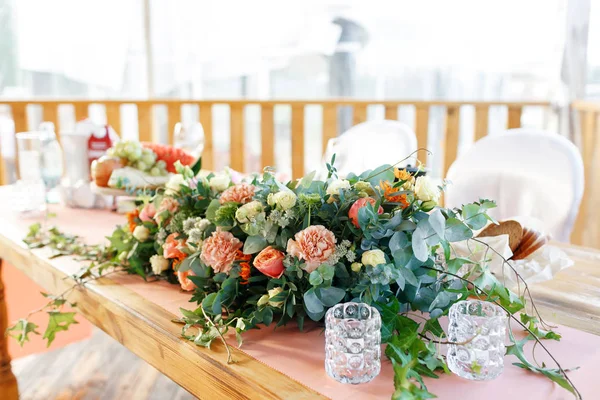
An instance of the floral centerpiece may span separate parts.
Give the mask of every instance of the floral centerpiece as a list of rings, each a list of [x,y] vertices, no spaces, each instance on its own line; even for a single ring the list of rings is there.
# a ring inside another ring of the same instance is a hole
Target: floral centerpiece
[[[128,223],[114,230],[107,247],[73,246],[75,253],[94,260],[93,266],[77,277],[84,278],[93,269],[124,268],[143,277],[156,276],[179,284],[199,306],[195,309],[182,310],[183,336],[199,345],[208,346],[216,339],[223,339],[229,330],[235,331],[241,346],[243,332],[260,324],[281,326],[294,320],[301,331],[307,320],[321,321],[327,309],[341,302],[354,301],[371,304],[380,311],[382,318],[382,341],[388,344],[384,353],[393,363],[395,374],[395,398],[422,399],[433,397],[427,390],[422,377],[437,377],[439,373],[448,372],[444,357],[438,352],[438,343],[444,343],[445,334],[438,321],[456,301],[473,296],[496,302],[529,334],[523,341],[514,341],[507,351],[520,359],[518,366],[544,375],[579,396],[562,367],[550,368],[530,363],[522,349],[526,340],[561,339],[534,313],[530,316],[525,309],[526,283],[520,293],[511,292],[487,269],[486,260],[479,262],[453,255],[453,243],[468,240],[480,242],[473,233],[494,220],[486,212],[496,205],[490,200],[480,200],[453,210],[438,206],[444,187],[438,187],[428,178],[386,165],[357,175],[338,177],[332,161],[326,181],[313,180],[314,173],[286,184],[277,181],[270,169],[236,184],[224,173],[200,177],[188,166],[177,165],[177,173],[163,191],[138,197],[138,208],[128,215]],[[44,239],[41,227],[35,226],[26,241],[32,245],[56,242],[57,236],[72,244],[77,242],[54,230],[55,241]],[[13,335],[25,335],[34,329],[23,319],[13,329]],[[419,318],[410,319],[409,312],[421,313]],[[50,304],[52,313],[61,305]]]

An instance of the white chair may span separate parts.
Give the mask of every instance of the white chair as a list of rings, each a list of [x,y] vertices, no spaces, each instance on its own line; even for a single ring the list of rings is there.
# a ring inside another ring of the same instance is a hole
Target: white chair
[[[482,198],[495,200],[499,206],[489,213],[497,219],[507,219],[517,216],[524,220],[541,221],[543,229],[554,239],[568,243],[583,194],[584,184],[583,162],[580,153],[575,145],[565,138],[554,133],[527,129],[514,129],[483,138],[475,143],[465,154],[461,154],[449,169],[447,177],[451,182],[445,196],[445,204],[449,207],[459,207],[463,204]]]
[[[327,177],[327,169],[325,163],[330,162],[333,155],[337,155],[334,163],[340,177],[344,177],[351,172],[359,174],[367,170],[373,169],[383,164],[395,164],[417,150],[417,141],[414,133],[409,126],[398,121],[388,120],[381,120],[377,121],[368,121],[354,126],[336,138],[330,139],[325,150],[321,168],[318,174],[319,180]],[[402,162],[398,166],[416,165],[416,157],[414,156]]]

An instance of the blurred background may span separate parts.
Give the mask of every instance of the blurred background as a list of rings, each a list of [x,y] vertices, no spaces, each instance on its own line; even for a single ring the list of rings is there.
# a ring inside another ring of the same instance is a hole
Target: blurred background
[[[567,119],[560,120],[558,108],[574,99],[600,99],[600,6],[591,6],[596,0],[421,1],[296,0],[228,1],[213,2],[153,0],[0,0],[0,99],[60,98],[65,99],[307,99],[349,98],[379,101],[391,99],[473,101],[548,101],[557,107],[523,109],[520,125],[550,129],[569,135]],[[321,143],[322,110],[319,105],[308,105],[305,110],[305,170],[316,169],[324,149]],[[228,105],[218,104],[213,107],[214,169],[230,165],[230,117]],[[275,107],[275,163],[278,170],[291,175],[290,107]],[[260,170],[260,107],[247,106],[244,112],[246,169]],[[429,148],[435,153],[444,128],[445,108],[434,105],[429,111]],[[135,139],[138,127],[135,106],[121,106],[121,136]],[[165,108],[155,107],[153,129],[155,140],[166,142],[170,131]],[[474,107],[461,107],[460,146],[472,141]],[[506,128],[507,107],[491,107],[489,111],[489,133]],[[65,106],[60,111],[61,129],[68,131],[75,118],[73,107]],[[415,108],[409,105],[398,108],[398,119],[415,127]],[[0,133],[12,130],[9,107],[0,105]],[[198,120],[198,106],[183,105],[181,118],[185,124]],[[351,110],[341,110],[338,115],[338,133],[352,126]],[[367,119],[384,118],[384,106],[368,106]],[[101,122],[105,119],[102,105],[91,105],[88,115]],[[11,158],[12,134],[3,134],[4,159]],[[433,156],[428,162],[436,175],[443,175],[441,159]],[[42,119],[42,112],[35,107],[27,112],[32,126]]]

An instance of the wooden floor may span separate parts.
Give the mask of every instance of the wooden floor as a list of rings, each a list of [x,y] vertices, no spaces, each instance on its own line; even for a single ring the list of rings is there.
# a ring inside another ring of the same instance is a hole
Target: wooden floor
[[[42,354],[29,356],[13,361],[13,370],[18,380],[21,400],[51,400],[86,399],[119,400],[123,399],[144,400],[148,399],[159,400],[184,400],[196,398],[100,330],[96,329],[90,339],[70,345],[64,348]]]

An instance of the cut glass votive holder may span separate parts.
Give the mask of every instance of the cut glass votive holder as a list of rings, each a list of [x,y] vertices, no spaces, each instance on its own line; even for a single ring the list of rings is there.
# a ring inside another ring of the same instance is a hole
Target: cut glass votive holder
[[[507,316],[504,310],[494,303],[478,300],[466,300],[455,303],[449,310],[448,342],[455,343],[448,346],[447,363],[450,370],[457,375],[464,378],[474,380],[490,380],[499,376],[503,371],[504,365],[505,343],[507,324]]]
[[[380,373],[381,365],[381,318],[377,309],[366,304],[349,302],[336,305],[327,311],[325,320],[326,324],[325,368],[328,375],[341,383],[357,384],[369,382]]]

